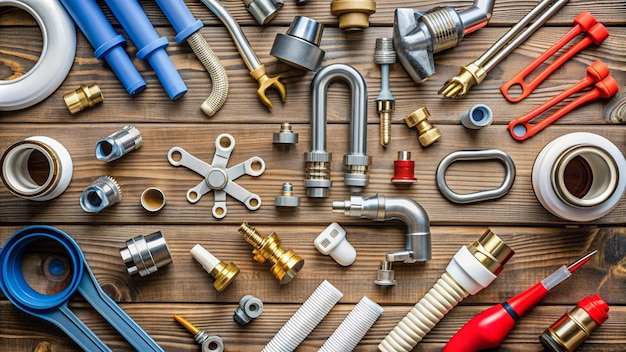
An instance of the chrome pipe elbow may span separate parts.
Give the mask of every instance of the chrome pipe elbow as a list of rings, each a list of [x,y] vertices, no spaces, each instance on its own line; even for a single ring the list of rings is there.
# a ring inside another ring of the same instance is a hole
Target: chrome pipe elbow
[[[371,197],[365,198],[358,196],[351,196],[350,200],[342,201],[334,201],[332,204],[332,211],[338,213],[340,212],[347,216],[365,218],[377,221],[399,220],[403,222],[407,225],[406,241],[405,250],[391,252],[387,254],[387,261],[392,262],[402,261],[406,263],[413,263],[419,261],[431,260],[431,238],[429,217],[423,207],[413,200],[406,197],[387,197],[380,195],[376,195]]]
[[[418,84],[435,74],[434,54],[451,48],[457,45],[464,36],[477,30],[487,25],[491,18],[495,0],[475,0],[473,6],[460,12],[451,7],[438,7],[425,11],[407,8],[397,8],[394,15],[394,31],[393,35],[394,45],[399,61],[413,80]]]
[[[307,197],[328,197],[328,190],[331,186],[330,175],[330,163],[333,155],[326,151],[326,125],[327,119],[326,98],[328,88],[333,81],[340,80],[346,82],[351,91],[350,147],[349,153],[343,156],[345,170],[344,183],[349,186],[364,187],[368,184],[369,178],[368,174],[372,159],[366,153],[367,131],[367,90],[365,81],[361,74],[351,66],[343,64],[333,64],[323,68],[316,74],[311,83],[312,97],[311,120],[311,150],[305,154],[306,168],[305,185],[307,189]]]

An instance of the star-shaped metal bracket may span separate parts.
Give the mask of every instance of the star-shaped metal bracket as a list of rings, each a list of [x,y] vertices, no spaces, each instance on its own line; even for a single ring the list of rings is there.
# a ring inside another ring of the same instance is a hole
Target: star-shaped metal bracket
[[[204,180],[194,187],[188,190],[186,197],[190,203],[197,203],[203,195],[213,191],[215,204],[212,209],[213,216],[218,219],[224,218],[227,214],[226,199],[227,194],[245,204],[248,209],[257,210],[261,205],[261,199],[257,194],[253,194],[233,181],[245,174],[252,176],[259,176],[265,171],[265,162],[259,157],[253,157],[230,168],[226,167],[235,145],[235,139],[229,134],[221,134],[215,139],[216,153],[211,164],[206,163],[190,154],[182,148],[178,147],[171,148],[168,153],[168,160],[172,166],[183,166],[204,177]]]

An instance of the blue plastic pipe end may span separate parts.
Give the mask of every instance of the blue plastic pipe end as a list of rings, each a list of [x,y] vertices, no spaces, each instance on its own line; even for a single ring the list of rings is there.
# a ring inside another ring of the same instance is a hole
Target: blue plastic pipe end
[[[192,34],[204,26],[201,21],[195,19],[195,18],[188,8],[184,1],[185,0],[156,0],[157,4],[168,19],[177,33],[175,40],[179,43],[188,38]]]
[[[169,97],[173,100],[177,99],[183,96],[188,90],[184,82],[164,49],[168,44],[167,38],[162,37],[148,44],[139,50],[136,55],[139,59],[148,61],[155,72],[158,78]]]
[[[124,37],[118,34],[113,28],[98,5],[95,0],[61,0],[61,2],[88,40],[95,49],[94,55],[97,59],[105,59],[128,93],[133,94],[137,94],[143,90],[147,85],[121,45],[126,43]]]
[[[175,37],[175,41],[179,43],[185,40],[194,33],[201,29],[204,25],[203,24],[200,20],[196,20],[190,25],[185,28],[181,29]]]

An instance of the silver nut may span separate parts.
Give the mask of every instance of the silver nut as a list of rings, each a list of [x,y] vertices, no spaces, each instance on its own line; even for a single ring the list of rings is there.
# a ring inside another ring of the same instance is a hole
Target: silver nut
[[[298,143],[299,134],[293,132],[292,126],[288,123],[283,123],[279,132],[273,133],[273,144],[294,144]]]
[[[263,310],[263,302],[259,299],[251,295],[247,295],[242,297],[239,303],[239,307],[235,311],[232,319],[240,325],[243,326],[249,323],[254,319],[258,317],[262,314]]]

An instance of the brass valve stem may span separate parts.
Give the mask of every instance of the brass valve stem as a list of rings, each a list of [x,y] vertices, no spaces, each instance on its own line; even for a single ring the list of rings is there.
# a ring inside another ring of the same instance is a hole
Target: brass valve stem
[[[374,55],[374,59],[375,63],[379,64],[381,68],[381,90],[376,102],[377,109],[380,119],[380,142],[383,147],[386,147],[390,141],[390,114],[394,111],[395,105],[395,100],[389,88],[389,65],[395,63],[396,59],[396,52],[394,51],[392,38],[377,38]]]
[[[279,280],[280,284],[286,284],[292,281],[295,276],[304,265],[304,261],[301,257],[297,256],[293,250],[284,250],[281,246],[281,239],[274,231],[267,237],[262,235],[253,227],[244,222],[239,228],[239,232],[243,234],[245,240],[254,247],[253,252],[255,261],[263,263],[268,259],[273,265],[270,270],[275,277]]]

